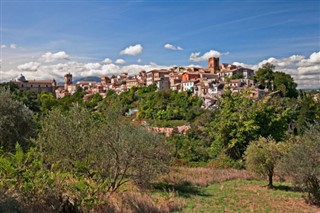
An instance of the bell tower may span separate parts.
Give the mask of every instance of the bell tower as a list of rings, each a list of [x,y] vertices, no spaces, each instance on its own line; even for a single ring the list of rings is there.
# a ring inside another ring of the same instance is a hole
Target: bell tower
[[[212,57],[208,59],[208,67],[211,73],[213,73],[218,70],[219,70],[219,58],[217,57],[218,58],[214,57]]]
[[[68,89],[68,85],[71,85],[72,83],[72,74],[69,73],[65,75],[64,78],[64,89],[67,90]]]

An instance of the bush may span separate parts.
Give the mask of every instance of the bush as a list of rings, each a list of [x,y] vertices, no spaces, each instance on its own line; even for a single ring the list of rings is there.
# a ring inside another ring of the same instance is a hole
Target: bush
[[[2,194],[0,198],[0,212],[16,212],[16,209],[25,209],[20,212],[52,212],[60,207],[60,190],[63,185],[59,183],[60,177],[59,179],[60,173],[56,173],[50,168],[45,168],[43,158],[36,148],[31,148],[27,151],[24,152],[19,144],[17,144],[13,153],[3,152],[0,157],[0,189]]]
[[[209,164],[209,166],[214,168],[221,169],[226,169],[230,168],[239,169],[243,169],[244,167],[243,162],[239,161],[236,161],[225,154],[223,153],[221,153],[218,157],[212,160]]]
[[[286,174],[293,178],[295,182],[304,188],[308,195],[306,200],[310,203],[320,204],[320,123],[318,122],[313,125],[309,125],[309,128],[305,130],[303,137],[298,138],[297,143],[293,144],[288,153],[282,160],[280,165],[280,169]]]
[[[16,142],[19,142],[24,149],[29,146],[29,137],[35,137],[36,133],[36,127],[32,111],[28,108],[21,102],[14,100],[11,93],[8,89],[0,88],[0,118],[1,116],[0,123],[0,146],[2,146],[4,150],[9,151],[13,151],[15,147]]]
[[[165,171],[170,159],[170,157],[167,144],[161,140],[159,136],[142,128],[134,126],[124,121],[113,109],[107,112],[92,115],[87,109],[74,105],[67,114],[57,110],[51,111],[45,119],[44,119],[37,143],[45,155],[49,165],[59,160],[62,167],[74,175],[93,178],[96,183],[105,186],[107,191],[116,191],[120,186],[129,181],[133,181],[140,184],[146,184],[159,173]]]
[[[92,113],[87,109],[76,105],[66,112],[62,112],[56,108],[48,112],[41,125],[39,136],[35,141],[36,147],[23,151],[20,145],[16,145],[16,151],[11,153],[0,150],[0,191],[3,196],[0,197],[0,211],[11,199],[16,200],[18,205],[23,209],[28,209],[32,212],[76,212],[81,211],[85,212],[107,202],[107,196],[116,191],[124,184],[129,181],[144,186],[161,173],[166,171],[169,164],[170,156],[167,144],[157,135],[142,128],[134,126],[122,120],[114,110],[103,113]],[[4,211],[15,211],[10,207]]]
[[[273,188],[273,177],[275,172],[275,168],[278,163],[282,157],[285,151],[285,147],[283,143],[277,143],[272,137],[266,138],[261,137],[258,141],[254,141],[250,143],[245,153],[245,158],[247,169],[256,173],[259,174],[268,176],[269,181],[268,186],[269,188]]]

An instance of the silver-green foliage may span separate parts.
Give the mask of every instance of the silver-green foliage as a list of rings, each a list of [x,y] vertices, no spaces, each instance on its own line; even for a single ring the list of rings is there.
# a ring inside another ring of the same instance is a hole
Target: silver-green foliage
[[[9,89],[0,88],[0,145],[3,149],[11,151],[14,149],[16,142],[20,143],[22,147],[26,147],[28,142],[28,138],[35,136],[35,122],[32,116],[32,111],[28,108],[21,102],[14,100],[11,93]]]
[[[48,163],[60,162],[61,167],[79,176],[86,176],[91,178],[103,188],[109,191],[115,191],[123,184],[128,181],[133,181],[140,184],[144,184],[150,181],[154,177],[166,169],[170,158],[167,144],[161,140],[158,136],[140,127],[136,127],[125,121],[112,111],[101,113],[97,113],[93,115],[87,109],[74,105],[67,114],[57,110],[51,111],[45,119],[44,119],[37,143],[45,154]]]
[[[259,140],[251,142],[245,152],[245,157],[247,169],[256,173],[262,175],[268,176],[269,180],[268,187],[271,188],[273,187],[273,178],[275,171],[277,165],[285,153],[286,147],[284,143],[277,143],[274,139],[270,137],[266,138],[261,137]]]
[[[296,143],[291,146],[290,150],[286,156],[282,159],[280,166],[281,170],[286,174],[292,177],[295,182],[304,188],[308,195],[307,199],[308,201],[320,204],[320,123],[316,122],[315,124],[310,124],[306,130],[305,129],[304,135],[298,138]]]

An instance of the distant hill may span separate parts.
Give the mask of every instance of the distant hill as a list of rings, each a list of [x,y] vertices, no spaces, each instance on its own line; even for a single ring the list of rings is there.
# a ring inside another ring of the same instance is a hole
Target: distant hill
[[[75,83],[79,81],[89,81],[100,82],[101,80],[101,78],[96,76],[89,76],[87,77],[75,78],[73,79],[73,83]]]
[[[100,82],[101,80],[101,78],[97,76],[90,76],[86,77],[77,77],[73,78],[73,82],[74,84],[78,82],[79,81],[89,81]],[[59,84],[64,84],[64,82],[62,81],[60,82],[57,83]]]

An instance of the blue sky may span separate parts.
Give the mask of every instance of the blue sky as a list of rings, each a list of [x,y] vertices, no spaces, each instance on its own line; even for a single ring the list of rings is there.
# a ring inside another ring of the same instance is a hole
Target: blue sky
[[[163,66],[196,64],[202,66],[206,66],[206,61],[201,59],[191,60],[191,54],[200,52],[197,58],[212,50],[218,52],[222,62],[230,63],[239,62],[250,65],[255,65],[272,57],[281,60],[294,55],[305,56],[304,60],[308,60],[312,53],[318,53],[320,49],[320,1],[309,0],[273,1],[154,1],[34,1],[27,1],[1,0],[1,32],[2,72],[9,71],[16,71],[19,64],[37,61],[34,57],[39,57],[48,52],[55,53],[63,50],[68,56],[68,62],[73,61],[80,63],[99,63],[106,58],[110,58],[114,62],[119,58],[124,59],[126,63],[120,66],[135,64],[143,65],[153,63]],[[132,55],[120,54],[121,50],[138,44],[143,49]],[[164,44],[171,44],[184,50],[175,50],[164,48]]]

